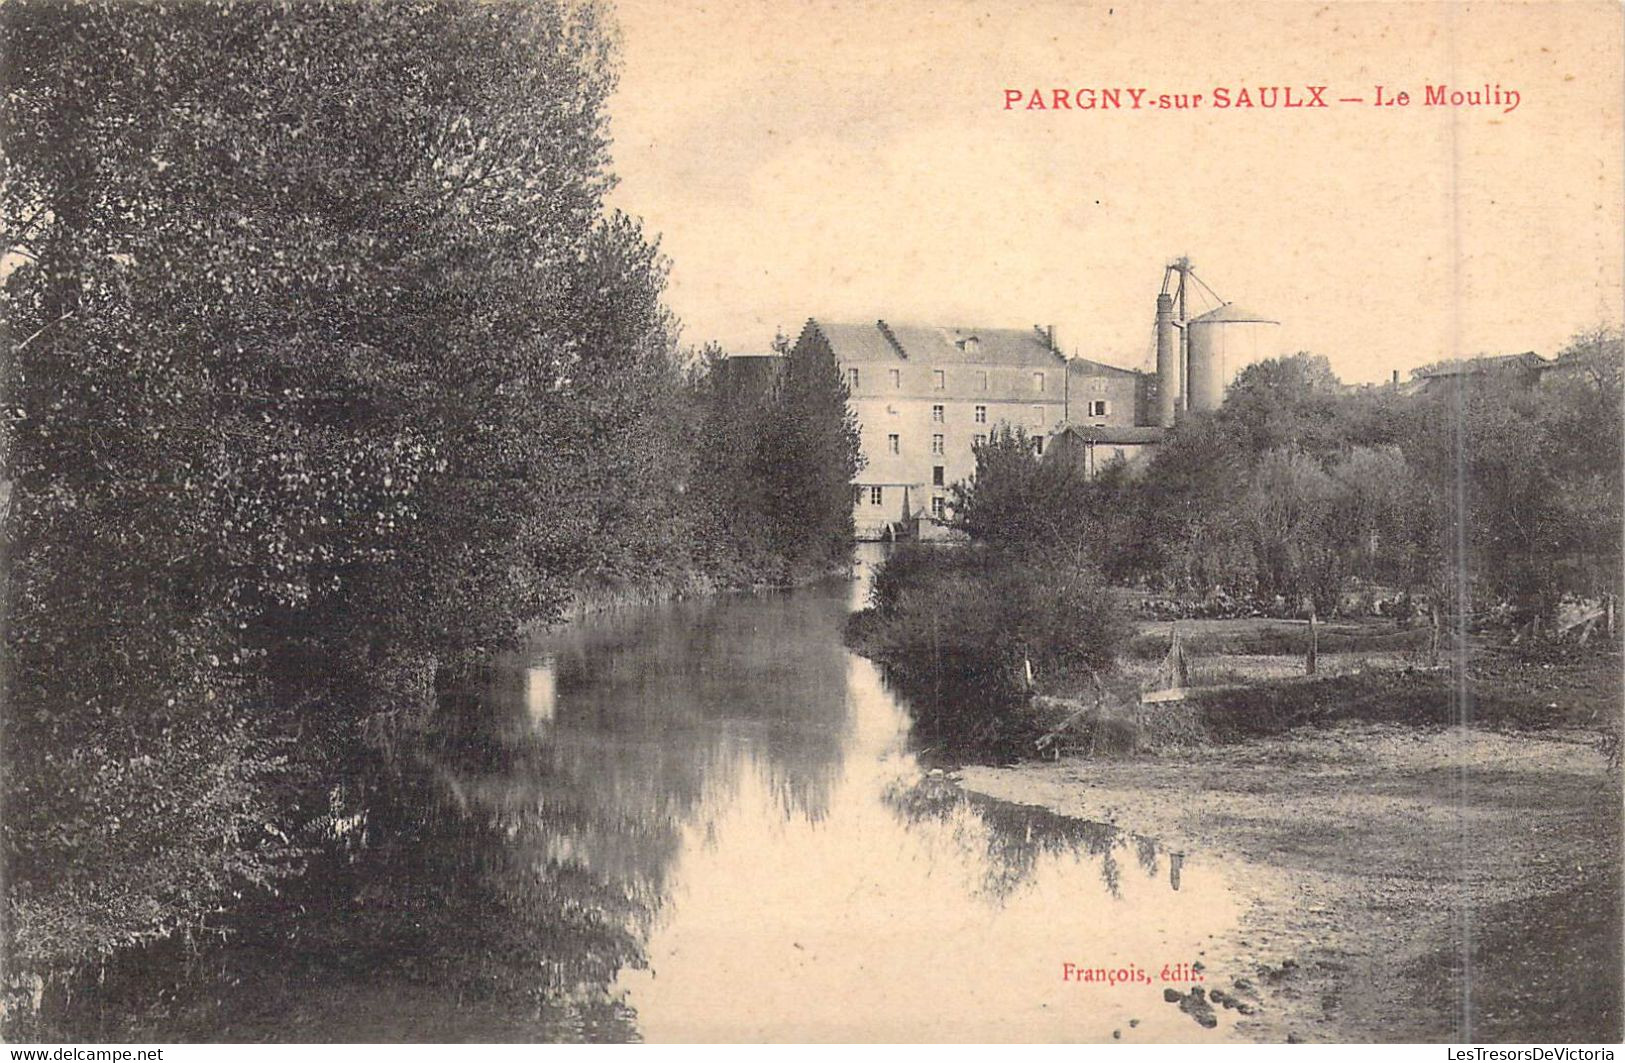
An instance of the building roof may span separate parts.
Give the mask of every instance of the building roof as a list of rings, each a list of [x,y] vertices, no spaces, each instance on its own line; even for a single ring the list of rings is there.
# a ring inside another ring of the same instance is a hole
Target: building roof
[[[1532,350],[1516,354],[1462,358],[1417,371],[1416,376],[1422,379],[1441,378],[1464,374],[1498,371],[1544,369],[1552,364]]]
[[[1082,376],[1104,376],[1114,374],[1133,377],[1141,375],[1137,371],[1107,364],[1080,357],[1074,357],[1067,360],[1067,366],[1070,373]]]
[[[1166,429],[1160,426],[1090,425],[1077,425],[1063,424],[1055,429],[1054,435],[1070,434],[1080,442],[1095,444],[1114,444],[1119,445],[1160,443],[1165,437]]]
[[[1191,319],[1189,324],[1254,323],[1280,324],[1278,320],[1247,310],[1232,303],[1225,303],[1216,308]]]
[[[890,324],[882,320],[867,324],[840,323],[809,319],[805,329],[818,331],[826,339],[838,360],[845,362],[909,361],[932,365],[965,364],[1047,368],[1063,363],[1046,334],[1034,329],[1019,329]]]

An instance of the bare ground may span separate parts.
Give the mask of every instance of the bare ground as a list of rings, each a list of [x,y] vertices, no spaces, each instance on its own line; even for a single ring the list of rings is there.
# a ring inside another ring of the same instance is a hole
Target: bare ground
[[[1118,826],[1227,864],[1250,905],[1235,932],[1206,950],[1213,986],[1250,982],[1262,1006],[1236,1030],[1259,1041],[1617,1041],[1621,1040],[1620,788],[1593,731],[1561,727],[1532,734],[1355,722],[1224,745],[1125,759],[1076,759],[1006,768],[966,767],[961,784],[974,792]]]

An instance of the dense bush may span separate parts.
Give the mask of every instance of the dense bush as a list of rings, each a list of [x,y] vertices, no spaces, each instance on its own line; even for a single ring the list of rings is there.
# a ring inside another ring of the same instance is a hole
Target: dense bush
[[[951,527],[982,544],[1015,550],[1038,550],[1079,563],[1093,552],[1086,545],[1101,538],[1112,515],[1111,501],[1119,481],[1115,474],[1094,483],[1069,463],[1042,460],[1025,428],[1000,425],[987,440],[973,446],[977,472],[969,479],[950,486]]]
[[[1094,572],[1039,557],[1028,558],[973,545],[964,547],[908,546],[891,555],[876,574],[870,607],[853,618],[848,636],[864,653],[885,665],[889,677],[913,702],[916,725],[923,735],[957,746],[1010,749],[1027,736],[1034,722],[1025,709],[1028,662],[1038,685],[1052,689],[1086,680],[1091,674],[1109,672],[1126,632],[1115,605]]]

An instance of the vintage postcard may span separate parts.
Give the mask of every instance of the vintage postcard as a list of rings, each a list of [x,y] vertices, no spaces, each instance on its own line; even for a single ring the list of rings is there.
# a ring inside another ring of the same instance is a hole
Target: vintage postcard
[[[0,6],[0,217],[6,355],[0,379],[3,600],[0,1034],[77,1058],[186,1059],[186,1045],[514,1042],[1538,1045],[1541,1059],[1610,1059],[1622,1031],[1621,783],[1625,226],[1625,16],[1617,3],[838,0],[11,0]]]

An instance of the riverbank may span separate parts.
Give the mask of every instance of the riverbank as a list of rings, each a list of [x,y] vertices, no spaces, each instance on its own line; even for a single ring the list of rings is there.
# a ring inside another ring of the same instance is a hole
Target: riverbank
[[[1070,759],[1000,768],[965,767],[961,784],[972,792],[1117,826],[1228,864],[1249,897],[1238,929],[1209,944],[1205,959],[1217,986],[1247,980],[1262,1004],[1237,1026],[1242,1035],[1261,1041],[1618,1041],[1621,1035],[1620,790],[1593,731],[1569,728],[1533,734],[1351,722],[1232,744],[1121,759]]]
[[[570,601],[559,620],[553,624],[532,624],[526,629],[532,633],[620,611],[648,609],[676,602],[735,594],[753,594],[796,589],[853,573],[853,562],[844,562],[810,570],[782,574],[773,579],[762,575],[739,575],[733,578],[698,572],[678,577],[655,579],[633,584],[595,584],[581,586],[572,591]]]

